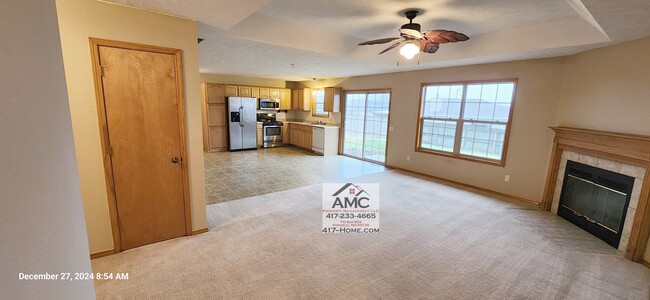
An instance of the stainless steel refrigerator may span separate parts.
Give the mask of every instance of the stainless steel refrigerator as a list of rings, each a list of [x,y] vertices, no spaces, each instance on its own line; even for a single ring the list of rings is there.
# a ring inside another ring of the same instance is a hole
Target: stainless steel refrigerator
[[[257,98],[239,97],[228,97],[229,140],[229,151],[251,149],[257,149],[257,127],[256,118]]]

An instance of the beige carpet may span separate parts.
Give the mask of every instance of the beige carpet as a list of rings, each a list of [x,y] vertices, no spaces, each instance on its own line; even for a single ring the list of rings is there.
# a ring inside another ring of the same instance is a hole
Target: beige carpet
[[[650,269],[626,260],[615,249],[555,215],[537,210],[532,206],[443,185],[409,173],[389,171],[357,178],[354,182],[379,182],[381,191],[381,233],[372,235],[320,233],[321,185],[316,185],[208,206],[210,232],[197,236],[172,240],[131,250],[92,261],[94,272],[129,272],[129,281],[95,281],[98,298],[121,299],[345,299],[637,299],[649,299]]]

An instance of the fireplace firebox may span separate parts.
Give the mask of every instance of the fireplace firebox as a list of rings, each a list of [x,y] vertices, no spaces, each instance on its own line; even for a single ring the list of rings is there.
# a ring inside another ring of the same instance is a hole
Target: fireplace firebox
[[[616,248],[619,244],[634,182],[634,178],[629,176],[568,160],[557,214]]]

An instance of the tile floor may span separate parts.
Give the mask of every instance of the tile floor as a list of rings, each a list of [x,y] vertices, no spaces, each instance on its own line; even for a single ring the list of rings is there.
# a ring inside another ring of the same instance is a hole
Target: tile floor
[[[312,184],[361,176],[386,171],[385,167],[375,164],[343,156],[321,156],[291,147],[276,148],[231,152],[205,153],[206,201],[208,205],[218,203],[295,188]]]

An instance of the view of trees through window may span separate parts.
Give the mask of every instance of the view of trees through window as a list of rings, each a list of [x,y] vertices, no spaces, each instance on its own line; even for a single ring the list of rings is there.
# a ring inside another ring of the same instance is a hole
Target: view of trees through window
[[[385,162],[386,154],[387,133],[390,96],[389,92],[351,92],[346,93],[345,104],[344,127],[343,153],[350,156],[361,158],[383,163]]]
[[[507,138],[506,134],[513,100],[516,82],[512,81],[497,82],[466,83],[448,84],[431,84],[423,86],[421,108],[419,145],[418,149],[437,151],[462,156],[466,156],[497,161],[501,161],[504,152],[504,148]]]

